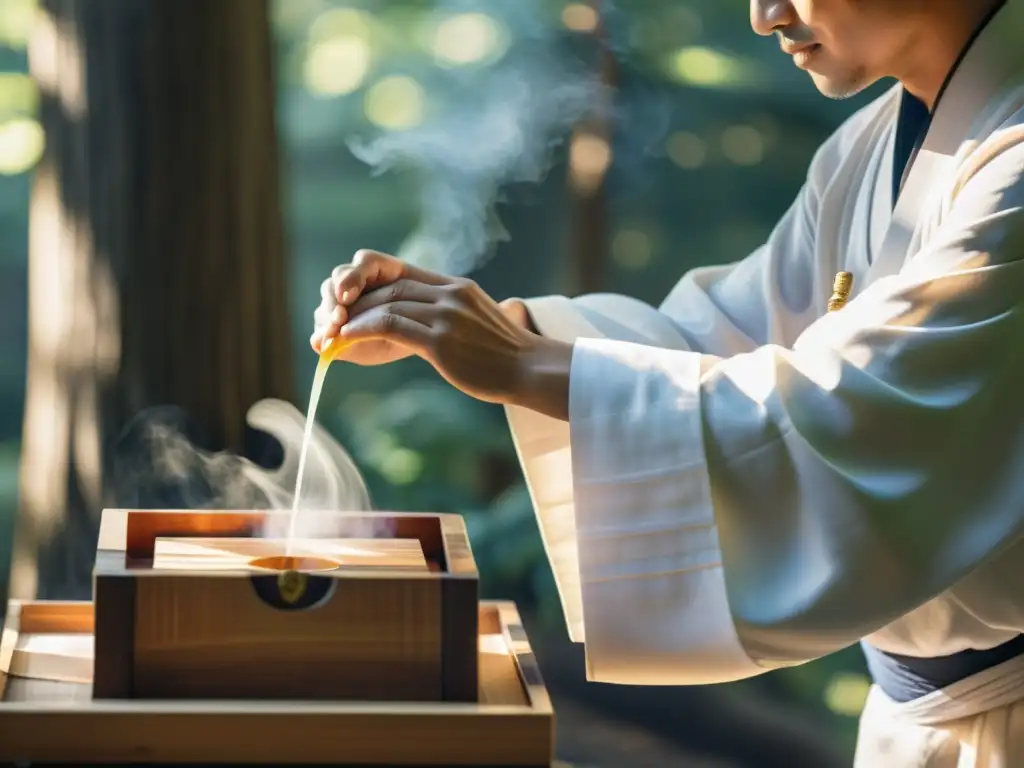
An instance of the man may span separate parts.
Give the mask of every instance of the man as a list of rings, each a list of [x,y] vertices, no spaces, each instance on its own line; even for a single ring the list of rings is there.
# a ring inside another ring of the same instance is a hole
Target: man
[[[754,30],[773,34],[827,96],[844,98],[889,75],[898,85],[850,118],[816,153],[804,188],[763,247],[738,263],[695,270],[685,276],[658,310],[619,296],[549,297],[499,306],[470,282],[421,271],[380,254],[362,252],[325,282],[312,346],[334,337],[337,358],[374,365],[417,353],[468,394],[506,406],[572,636],[586,646],[589,677],[598,681],[644,684],[701,684],[735,680],[802,663],[862,640],[875,682],[862,718],[856,765],[968,768],[1024,766],[1024,318],[1024,0],[752,0]],[[840,311],[826,312],[833,279],[842,270],[854,275],[853,299]]]

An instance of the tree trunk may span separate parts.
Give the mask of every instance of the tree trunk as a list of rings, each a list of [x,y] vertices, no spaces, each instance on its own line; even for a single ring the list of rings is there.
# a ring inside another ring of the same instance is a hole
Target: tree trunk
[[[29,283],[29,352],[19,514],[12,561],[11,594],[16,597],[88,597],[99,513],[110,496],[110,445],[133,416],[152,406],[170,404],[185,410],[220,447],[240,452],[246,432],[245,411],[266,396],[292,400],[292,373],[274,101],[273,54],[266,0],[44,0],[30,50],[30,69],[40,89],[42,122],[49,142],[35,179],[31,205]]]
[[[604,20],[600,15],[603,9],[601,0],[591,0],[590,5],[600,17],[592,36],[597,48],[599,73],[603,94],[591,113],[576,125],[570,144],[569,182],[572,206],[569,295],[594,293],[604,289],[609,241],[609,210],[606,191],[606,178],[612,162],[612,99],[618,79],[618,62],[610,42]]]

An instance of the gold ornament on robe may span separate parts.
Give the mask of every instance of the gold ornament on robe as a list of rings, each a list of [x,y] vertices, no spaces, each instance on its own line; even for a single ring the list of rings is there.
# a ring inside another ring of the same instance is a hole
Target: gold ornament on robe
[[[853,275],[849,272],[838,272],[835,278],[833,288],[833,292],[829,300],[827,308],[829,312],[837,311],[843,308],[847,304],[852,290],[853,280]]]

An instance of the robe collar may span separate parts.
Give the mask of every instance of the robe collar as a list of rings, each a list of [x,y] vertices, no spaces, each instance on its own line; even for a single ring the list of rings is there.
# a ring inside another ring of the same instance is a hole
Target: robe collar
[[[951,180],[959,157],[1024,105],[1024,98],[1019,94],[994,110],[990,105],[999,97],[1007,97],[1014,88],[1024,85],[1024,50],[1020,30],[1024,29],[1024,0],[1007,0],[972,43],[945,85],[920,148],[905,176],[902,191],[893,211],[879,251],[869,267],[866,280],[858,282],[863,286],[896,273],[901,269],[920,230],[922,215],[935,195],[942,195]],[[884,184],[883,193],[891,200],[890,184]]]

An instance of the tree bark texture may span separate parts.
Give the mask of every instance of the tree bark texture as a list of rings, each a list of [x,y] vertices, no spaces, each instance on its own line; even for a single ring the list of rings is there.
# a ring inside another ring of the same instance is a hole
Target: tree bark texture
[[[133,417],[151,406],[174,405],[188,413],[220,448],[240,451],[246,434],[245,413],[251,404],[266,397],[294,400],[276,128],[272,46],[266,0],[41,0],[39,20],[30,47],[30,69],[40,89],[42,122],[49,142],[35,179],[31,204],[29,274],[29,358],[19,506],[10,588],[13,597],[88,597],[99,513],[110,496],[110,446]]]

